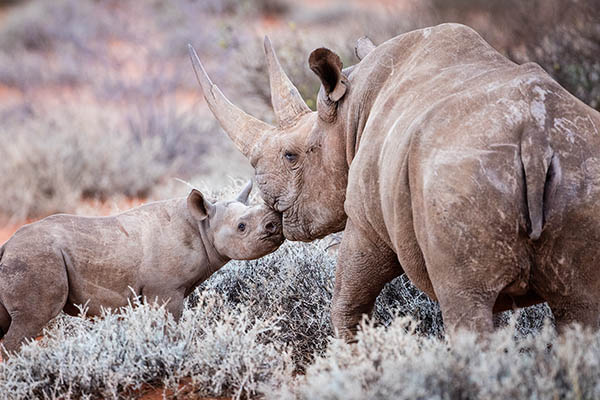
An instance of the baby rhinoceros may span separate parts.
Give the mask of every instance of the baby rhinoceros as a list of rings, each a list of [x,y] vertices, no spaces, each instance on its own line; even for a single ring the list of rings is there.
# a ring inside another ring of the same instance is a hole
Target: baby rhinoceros
[[[62,310],[71,315],[79,314],[76,305],[87,304],[89,316],[99,315],[102,307],[116,308],[127,305],[129,300],[136,296],[166,304],[166,308],[177,319],[181,316],[184,298],[196,287],[231,259],[253,259],[261,257],[277,249],[283,241],[281,215],[264,206],[248,206],[248,196],[252,188],[251,180],[235,201],[210,202],[195,188],[187,197],[149,203],[114,216],[102,217],[85,217],[62,214],[54,215],[21,228],[0,248],[0,340],[4,335],[5,356],[19,349],[24,340],[35,337],[47,323]]]

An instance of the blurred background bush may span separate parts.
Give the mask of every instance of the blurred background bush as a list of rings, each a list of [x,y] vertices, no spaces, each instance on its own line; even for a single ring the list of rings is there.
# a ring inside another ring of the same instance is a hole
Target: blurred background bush
[[[77,213],[82,204],[126,198],[153,198],[184,194],[187,187],[172,183],[172,177],[203,181],[216,187],[228,176],[249,178],[252,169],[223,135],[204,104],[187,57],[186,45],[191,42],[199,51],[212,78],[232,100],[256,116],[272,122],[269,88],[262,48],[262,36],[270,34],[283,65],[310,107],[314,108],[319,83],[307,66],[307,56],[315,47],[326,46],[338,52],[346,66],[356,62],[352,49],[357,38],[366,34],[378,43],[415,28],[451,21],[471,25],[497,49],[518,63],[535,61],[576,96],[593,107],[600,109],[600,8],[597,0],[523,0],[489,1],[485,0],[319,1],[297,2],[289,0],[153,0],[141,2],[110,0],[0,0],[0,142],[0,224],[14,223],[60,211]]]

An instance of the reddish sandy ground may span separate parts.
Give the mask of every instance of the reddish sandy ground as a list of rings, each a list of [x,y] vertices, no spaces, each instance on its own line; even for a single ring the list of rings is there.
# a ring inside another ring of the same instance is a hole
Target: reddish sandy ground
[[[228,397],[200,397],[191,390],[187,389],[183,386],[181,391],[177,395],[176,399],[184,399],[207,400],[220,400],[231,399]],[[163,400],[163,388],[153,388],[149,386],[147,389],[145,388],[141,390],[141,397],[138,398],[141,400]],[[172,393],[167,392],[167,398],[172,397]]]
[[[1,244],[7,241],[14,233],[18,228],[27,223],[31,222],[32,221],[28,221],[20,224],[11,225],[0,227],[0,244]]]

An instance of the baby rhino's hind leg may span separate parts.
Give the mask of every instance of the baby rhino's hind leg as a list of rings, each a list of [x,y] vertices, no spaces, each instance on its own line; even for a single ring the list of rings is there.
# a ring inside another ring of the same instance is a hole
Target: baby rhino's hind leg
[[[10,316],[5,308],[0,301],[0,362],[2,359],[3,354],[2,349],[2,344],[3,344],[2,340],[8,330],[8,329],[10,325]]]
[[[5,354],[3,354],[3,358],[7,358],[8,354],[18,351],[23,343],[27,340],[34,339],[50,319],[54,317],[57,313],[49,317],[48,316],[39,314],[35,315],[19,313],[14,314],[10,328],[7,334],[5,335],[3,343],[5,350]]]
[[[10,318],[10,321],[7,332],[2,325],[0,327],[4,332],[4,337],[2,343],[4,347],[3,358],[7,357],[9,353],[16,352],[26,340],[35,338],[49,321],[60,313],[66,301],[68,293],[68,284],[66,272],[61,257],[56,259],[50,256],[44,258],[45,262],[42,267],[31,268],[28,263],[14,260],[12,264],[3,261],[2,270],[0,270],[0,279],[3,291],[0,295],[3,306]]]
[[[11,322],[10,314],[9,316],[8,312],[1,302],[0,305],[0,340],[3,340],[2,339],[7,332]]]

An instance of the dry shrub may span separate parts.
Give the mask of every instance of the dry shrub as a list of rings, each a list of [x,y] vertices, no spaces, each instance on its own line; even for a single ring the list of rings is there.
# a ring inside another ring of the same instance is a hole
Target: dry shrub
[[[326,348],[329,338],[333,333],[329,314],[333,285],[333,277],[335,260],[315,244],[300,244],[287,242],[278,251],[260,259],[246,262],[233,261],[202,285],[197,291],[209,290],[221,293],[228,307],[246,306],[255,317],[261,319],[269,318],[275,315],[279,318],[277,324],[280,329],[279,340],[291,349],[293,358],[300,368],[311,361],[315,353],[321,352]],[[191,302],[196,302],[192,297]]]
[[[216,169],[208,155],[219,144],[222,137],[214,120],[186,112],[176,112],[165,103],[139,102],[137,106],[118,109],[89,106],[41,109],[23,104],[0,112],[0,117],[4,122],[0,127],[0,138],[3,144],[0,148],[0,184],[3,188],[0,197],[0,215],[15,222],[44,216],[57,212],[73,212],[82,199],[97,199],[103,201],[113,197],[154,197],[155,188],[178,176],[184,179]],[[172,193],[165,193],[165,197],[171,197]]]
[[[203,116],[196,112],[178,112],[169,103],[159,102],[138,101],[128,114],[124,116],[128,133],[139,143],[156,140],[160,149],[156,159],[161,164],[169,167],[170,172],[185,177],[204,174],[208,173],[213,166],[204,161],[208,154],[220,145],[224,136],[220,131],[217,121],[211,116]]]
[[[441,310],[439,304],[433,301],[425,294],[415,287],[404,274],[388,283],[377,298],[374,310],[374,320],[378,321],[386,326],[392,323],[397,316],[408,316],[419,322],[414,332],[424,335],[428,335],[442,338],[444,335],[444,331]]]
[[[32,89],[42,84],[76,85],[95,79],[87,67],[92,62],[98,62],[103,56],[99,41],[108,39],[110,35],[124,35],[124,30],[112,21],[107,9],[98,2],[71,0],[60,0],[49,2],[42,0],[34,0],[17,7],[7,15],[0,27],[0,83],[26,90]]]
[[[92,42],[108,35],[111,30],[107,16],[106,9],[91,1],[65,0],[56,0],[50,3],[42,0],[34,0],[13,11],[3,23],[0,29],[0,48],[4,51],[18,50],[41,51],[48,51],[54,49],[58,46],[71,46],[85,48]]]
[[[217,293],[203,295],[200,300],[202,306],[193,310],[186,310],[178,324],[167,314],[162,306],[134,304],[115,312],[106,311],[102,317],[94,321],[77,318],[58,317],[41,342],[31,342],[9,360],[0,364],[0,399],[21,399],[44,398],[53,399],[76,398],[129,398],[145,384],[164,385],[165,390],[177,391],[179,383],[185,380],[190,388],[200,396],[215,396],[248,397],[256,393],[259,382],[270,380],[273,373],[284,373],[289,359],[277,340],[278,331],[273,318],[260,320],[251,315],[245,307],[224,309]]]
[[[334,340],[324,355],[316,360],[308,369],[305,376],[299,376],[292,380],[286,375],[271,382],[271,388],[266,390],[269,398],[288,399],[463,399],[530,398],[593,399],[600,397],[600,386],[596,383],[600,372],[600,335],[574,327],[558,338],[549,326],[536,335],[521,337],[515,336],[514,324],[493,334],[487,342],[478,342],[474,335],[464,332],[450,345],[444,340],[415,334],[415,322],[408,318],[397,318],[387,329],[363,323],[356,345]]]
[[[117,194],[135,197],[145,197],[151,192],[152,188],[170,167],[160,162],[162,152],[160,140],[154,137],[136,138],[119,125],[113,114],[93,108],[87,110],[81,108],[77,110],[63,110],[52,115],[42,114],[11,122],[0,127],[0,136],[3,144],[0,148],[0,184],[3,188],[0,205],[0,212],[3,217],[18,221],[28,218],[43,216],[56,212],[73,210],[82,197],[105,198]]]

